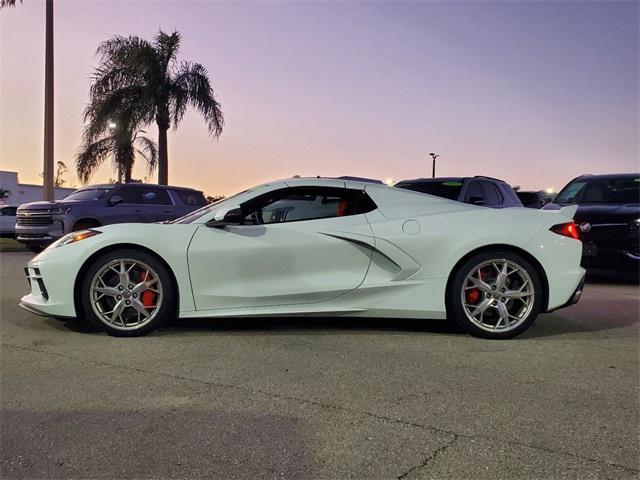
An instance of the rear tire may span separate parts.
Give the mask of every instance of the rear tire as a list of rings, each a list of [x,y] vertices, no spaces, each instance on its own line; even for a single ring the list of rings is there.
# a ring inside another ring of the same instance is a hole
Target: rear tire
[[[175,315],[176,288],[171,275],[162,262],[156,257],[144,251],[129,248],[114,250],[97,259],[88,269],[82,281],[81,290],[81,302],[84,315],[94,326],[112,336],[125,337],[142,336],[156,329],[169,318]]]
[[[447,309],[449,316],[465,331],[475,336],[491,339],[506,339],[514,337],[525,331],[531,326],[542,309],[543,301],[543,287],[538,273],[531,263],[521,256],[511,252],[498,250],[492,250],[479,253],[465,261],[454,273],[447,292]]]

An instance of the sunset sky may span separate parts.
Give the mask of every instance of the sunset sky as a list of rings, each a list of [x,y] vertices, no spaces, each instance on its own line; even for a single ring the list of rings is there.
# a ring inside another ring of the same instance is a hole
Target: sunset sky
[[[440,153],[439,176],[486,174],[529,189],[560,187],[580,173],[639,171],[639,8],[637,2],[348,2],[146,2],[57,1],[55,13],[55,158],[70,166],[68,180],[80,185],[75,175],[74,154],[80,142],[82,120],[97,44],[115,34],[151,37],[160,29],[180,31],[183,38],[181,59],[200,62],[209,70],[217,97],[224,109],[226,125],[219,142],[211,140],[199,115],[190,111],[177,131],[169,134],[170,183],[203,189],[207,194],[229,194],[256,183],[298,174],[330,176],[347,175],[400,179],[430,176],[429,151]],[[22,182],[41,182],[44,74],[44,1],[26,0],[21,5],[0,11],[0,169],[18,171]],[[108,162],[91,181],[97,183],[115,176]],[[133,175],[141,179],[146,173],[140,163]],[[146,130],[156,138],[154,125]]]

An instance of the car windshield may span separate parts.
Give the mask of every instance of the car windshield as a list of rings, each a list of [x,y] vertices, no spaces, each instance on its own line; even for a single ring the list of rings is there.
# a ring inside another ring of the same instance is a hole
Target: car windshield
[[[217,210],[225,208],[229,205],[237,204],[237,197],[251,191],[252,190],[245,190],[236,194],[226,198],[223,198],[194,211],[169,223],[180,224],[187,224],[195,222],[202,217],[211,213],[215,214]]]
[[[396,187],[406,189],[453,200],[457,200],[459,197],[463,183],[457,180],[451,180],[447,181],[431,181],[409,182],[401,182],[395,185]]]
[[[559,193],[554,202],[558,204],[617,204],[640,203],[640,178],[626,177],[611,177],[609,178],[599,178],[589,179],[583,178],[572,181]]]
[[[78,190],[72,193],[60,201],[63,202],[94,201],[103,198],[105,194],[113,188],[107,187],[103,188],[98,188],[86,189]]]

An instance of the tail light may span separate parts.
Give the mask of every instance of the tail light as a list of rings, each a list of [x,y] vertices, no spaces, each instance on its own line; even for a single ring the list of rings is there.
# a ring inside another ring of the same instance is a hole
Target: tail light
[[[549,229],[556,234],[579,240],[579,235],[577,226],[574,222],[566,223],[555,225]]]

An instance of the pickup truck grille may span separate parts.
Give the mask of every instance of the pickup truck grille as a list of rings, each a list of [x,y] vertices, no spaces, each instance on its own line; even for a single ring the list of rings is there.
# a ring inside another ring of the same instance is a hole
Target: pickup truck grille
[[[44,226],[52,224],[52,215],[50,211],[18,211],[17,218],[17,225],[26,226]]]

